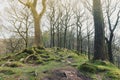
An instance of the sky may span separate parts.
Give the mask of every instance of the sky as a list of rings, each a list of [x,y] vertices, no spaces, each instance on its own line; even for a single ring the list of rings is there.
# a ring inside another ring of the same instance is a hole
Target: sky
[[[2,24],[1,22],[3,21],[1,19],[4,19],[2,17],[4,14],[4,9],[7,8],[5,7],[9,5],[7,4],[6,0],[0,0],[0,34],[0,38],[3,38],[2,31],[1,33],[2,26],[1,28]]]
[[[0,0],[0,12],[2,12],[5,8],[6,6],[7,8],[8,4],[6,0]]]
[[[3,30],[2,25],[2,23],[6,20],[4,20],[3,16],[5,16],[5,10],[6,10],[8,6],[8,2],[7,1],[9,0],[0,0],[0,38],[2,38],[7,37],[8,33],[8,32]],[[3,34],[3,32],[4,32],[4,33]]]
[[[5,20],[9,18],[8,15],[6,15],[6,11],[8,11],[9,8],[10,6],[9,6],[10,3],[9,2],[10,0],[0,0],[0,38],[9,38],[11,36],[11,34],[14,34],[11,32],[7,30],[5,30],[5,28],[3,28],[3,24],[4,24],[4,26],[8,26],[10,24]],[[11,1],[12,1],[12,0]]]
[[[5,10],[7,9],[8,5],[8,1],[11,1],[9,0],[0,0],[0,28],[1,30],[1,23],[2,23],[1,19],[4,19],[2,18],[1,18],[4,14],[5,16]],[[0,39],[2,37],[1,33],[0,35]],[[78,0],[74,0],[72,1],[76,1]],[[115,1],[116,1],[117,0],[115,0]],[[1,32],[2,31],[0,31],[0,32]],[[117,31],[116,30],[116,32],[117,32]],[[6,32],[6,34],[7,34],[7,33]]]

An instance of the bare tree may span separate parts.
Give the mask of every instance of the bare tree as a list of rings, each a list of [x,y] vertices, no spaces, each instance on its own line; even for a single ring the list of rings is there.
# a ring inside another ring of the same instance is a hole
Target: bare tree
[[[82,40],[83,42],[82,36],[83,38],[82,33],[82,29],[84,20],[83,16],[84,18],[84,12],[79,10],[76,10],[75,12],[76,26],[77,37],[77,41],[76,46],[77,44],[76,48],[77,46],[77,51],[80,51],[82,54]]]
[[[91,47],[90,40],[91,36],[93,33],[94,32],[93,29],[90,29],[90,26],[93,26],[91,21],[90,23],[89,21],[89,17],[87,15],[86,19],[87,17],[86,21],[87,20],[86,24],[87,26],[87,49],[88,57],[89,61],[91,58],[91,51],[90,53],[91,49],[90,51]]]
[[[33,1],[29,0],[28,0],[25,2],[21,0],[18,0],[19,2],[28,7],[31,11],[33,16],[34,21],[34,25],[35,35],[34,33],[35,37],[34,39],[35,41],[35,46],[38,47],[43,47],[42,36],[42,32],[40,27],[41,23],[42,16],[43,16],[46,10],[46,0],[42,0],[42,5],[43,7],[41,12],[39,13],[38,14],[37,7],[38,0],[31,0]]]
[[[24,49],[23,44],[24,43],[22,39],[17,37],[16,33],[15,35],[13,34],[9,39],[5,39],[4,42],[6,46],[6,53],[13,53],[18,52],[23,49]]]
[[[68,47],[67,46],[67,34],[68,28],[74,25],[72,22],[70,22],[72,18],[73,14],[72,16],[71,12],[72,14],[71,9],[70,3],[67,3],[66,5],[66,3],[63,5],[65,12],[63,16],[62,23],[64,27],[64,48]]]
[[[111,0],[106,0],[106,16],[109,29],[109,37],[106,37],[105,39],[107,43],[108,52],[109,60],[110,62],[114,63],[113,55],[113,51],[112,47],[113,43],[114,32],[117,27],[119,23],[120,17],[120,10],[117,10],[117,6],[119,5],[119,0],[116,1],[115,4],[111,3],[115,1]],[[116,14],[117,13],[115,22],[113,24],[113,19],[111,17]],[[112,6],[113,6],[113,7],[112,8]],[[114,13],[115,13],[115,14],[114,15]]]
[[[8,22],[9,22],[11,26],[9,27],[8,27],[4,25],[4,28],[10,31],[10,32],[17,33],[15,34],[19,35],[19,37],[23,39],[25,47],[26,48],[28,48],[29,40],[29,33],[32,31],[30,30],[32,23],[31,14],[28,9],[20,10],[21,9],[17,10],[18,7],[14,7],[17,5],[15,4],[16,5],[10,4],[9,6],[11,7],[9,8],[11,11],[8,10],[7,13],[9,16]]]
[[[71,19],[72,17],[71,12],[72,14],[71,9],[72,11],[70,4],[66,2],[64,3],[57,1],[54,1],[50,3],[49,6],[50,7],[48,16],[49,16],[50,31],[51,38],[50,42],[50,46],[53,47],[54,47],[54,46],[67,48],[68,42],[67,43],[68,37],[67,39],[68,34],[67,33],[69,28],[73,25],[72,23],[70,24]],[[59,2],[59,4],[57,3]]]
[[[55,26],[57,21],[56,18],[56,14],[55,5],[55,1],[49,1],[49,8],[50,10],[48,15],[50,27],[50,47],[55,47]]]

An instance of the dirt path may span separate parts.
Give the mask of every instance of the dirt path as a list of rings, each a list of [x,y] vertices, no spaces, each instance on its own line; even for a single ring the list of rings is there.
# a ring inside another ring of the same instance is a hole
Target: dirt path
[[[57,69],[50,72],[51,76],[47,77],[46,77],[42,80],[93,80],[83,75],[75,69],[71,67],[67,67],[69,68]]]

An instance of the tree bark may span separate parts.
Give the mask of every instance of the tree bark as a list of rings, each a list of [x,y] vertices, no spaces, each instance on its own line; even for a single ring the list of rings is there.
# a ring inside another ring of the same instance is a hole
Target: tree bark
[[[88,47],[88,58],[90,61],[90,35],[89,34],[87,35],[88,41],[88,45],[87,43]]]
[[[66,48],[67,42],[66,38],[67,34],[67,26],[65,27],[64,36],[64,48]]]
[[[93,9],[94,23],[95,29],[94,44],[94,55],[93,60],[106,60],[107,58],[105,51],[105,42],[104,27],[104,22],[103,15],[102,11],[101,2],[100,0],[93,0]]]
[[[40,26],[40,19],[38,18],[34,18],[34,23],[35,29],[34,27],[35,31],[35,38],[34,39],[36,48],[37,47],[43,47],[42,36],[42,34]]]
[[[109,61],[112,63],[114,63],[113,55],[112,46],[113,34],[113,32],[111,30],[109,41],[106,37],[107,46],[108,48],[108,53]]]

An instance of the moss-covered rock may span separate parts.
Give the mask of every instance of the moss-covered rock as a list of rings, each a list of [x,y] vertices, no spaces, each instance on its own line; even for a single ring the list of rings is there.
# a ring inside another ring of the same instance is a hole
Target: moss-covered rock
[[[110,66],[115,66],[113,64],[108,61],[96,60],[94,61],[90,61],[91,63],[97,65]]]
[[[115,70],[116,71],[111,71],[107,72],[105,76],[111,79],[112,80],[120,80],[120,72]]]
[[[90,77],[96,80],[98,76],[99,78],[100,76],[101,80],[120,80],[120,72],[119,74],[120,71],[116,66],[111,63],[107,61],[104,61],[98,60],[96,61],[90,61],[85,63],[78,67],[80,68],[77,68],[81,71],[82,71],[86,74],[87,72],[87,75],[92,76]]]
[[[88,63],[85,63],[81,65],[78,69],[84,71],[85,72],[96,73],[97,71],[97,67],[93,65]]]

